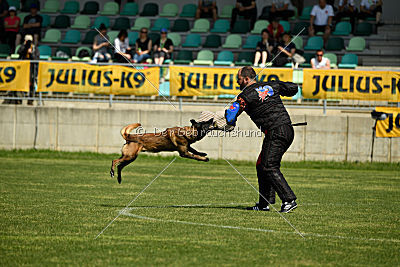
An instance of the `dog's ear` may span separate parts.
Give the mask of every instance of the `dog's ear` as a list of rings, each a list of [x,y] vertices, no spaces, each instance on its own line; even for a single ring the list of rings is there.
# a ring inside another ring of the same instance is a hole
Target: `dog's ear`
[[[206,121],[207,124],[212,124],[214,119],[212,117],[210,120]]]
[[[193,119],[190,120],[190,121],[192,125],[197,124],[197,122]]]

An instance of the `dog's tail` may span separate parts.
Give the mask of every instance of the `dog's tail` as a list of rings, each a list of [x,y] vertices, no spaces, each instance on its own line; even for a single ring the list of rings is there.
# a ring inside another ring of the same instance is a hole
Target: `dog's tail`
[[[132,141],[134,142],[136,138],[133,138],[137,136],[129,133],[134,129],[139,127],[142,125],[139,123],[133,123],[135,124],[131,124],[121,129],[121,132],[120,132],[123,138],[128,141]]]

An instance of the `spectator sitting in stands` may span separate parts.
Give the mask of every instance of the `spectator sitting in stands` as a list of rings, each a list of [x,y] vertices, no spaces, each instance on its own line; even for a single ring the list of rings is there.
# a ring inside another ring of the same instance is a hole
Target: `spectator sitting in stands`
[[[339,7],[338,12],[336,15],[336,21],[339,22],[341,21],[343,17],[349,17],[352,27],[353,32],[355,28],[355,19],[357,16],[357,10],[354,3],[354,0],[340,0],[339,3]]]
[[[380,23],[382,12],[382,0],[362,0],[361,4],[360,5],[360,12],[358,17],[360,20],[364,20],[368,17],[375,17],[376,19],[376,23],[377,25],[381,25],[381,21]]]
[[[20,20],[20,19],[16,14],[16,8],[12,5],[9,9],[9,16],[4,19],[5,36],[6,42],[9,45],[12,52],[13,53],[15,49],[16,37],[17,34],[19,30]]]
[[[275,46],[281,41],[281,37],[284,32],[284,29],[277,19],[274,19],[271,24],[269,24],[267,28],[270,38],[272,41],[273,42],[272,45]]]
[[[7,0],[0,0],[0,43],[5,42],[6,42],[5,39],[4,18],[7,17],[8,13],[9,7]]]
[[[114,41],[115,48],[114,57],[116,62],[121,63],[127,63],[132,61],[133,55],[132,57],[133,51],[129,45],[129,42],[128,35],[127,31],[123,29],[119,33],[117,37]]]
[[[136,63],[141,63],[141,62],[146,60],[146,59],[150,58],[150,54],[152,46],[152,41],[148,36],[148,29],[143,27],[140,31],[140,35],[138,39],[136,40],[135,49],[136,52],[133,59],[135,64]]]
[[[330,65],[330,61],[328,58],[324,57],[323,58],[323,53],[324,54],[322,50],[318,50],[315,57],[311,59],[311,65],[313,69],[331,69]]]
[[[257,43],[256,51],[255,56],[254,62],[254,66],[258,66],[258,64],[261,58],[261,62],[260,67],[264,67],[271,54],[271,52],[273,48],[274,47],[269,44],[269,34],[267,29],[264,29],[262,32],[262,40]]]
[[[111,55],[108,51],[109,45],[110,47],[109,38],[107,34],[107,29],[105,25],[101,24],[98,30],[102,33],[95,36],[97,37],[94,38],[94,42],[92,47],[94,52],[93,61],[91,61],[95,63],[98,62],[107,62],[111,59]]]
[[[197,19],[205,17],[212,17],[215,22],[217,18],[217,11],[216,0],[199,0],[195,18]]]
[[[295,12],[294,14],[293,8],[291,5],[290,0],[273,0],[272,3],[272,5],[270,11],[270,20],[273,20],[277,18],[283,18],[284,20],[288,20],[288,18],[294,16]]]
[[[34,43],[37,47],[40,37],[41,31],[41,27],[43,19],[39,14],[38,16],[38,8],[36,4],[32,4],[30,8],[30,14],[25,17],[24,20],[22,30],[17,35],[16,41],[16,45],[20,44],[21,42],[22,37],[28,34],[33,36],[34,42]]]
[[[275,58],[275,60],[274,65],[279,67],[284,66],[287,62],[288,64],[296,51],[296,47],[294,43],[290,41],[292,39],[290,34],[288,33],[284,33],[282,37],[282,41],[280,43],[275,49],[275,54],[279,55]]]
[[[247,19],[250,19],[250,24],[251,28],[253,28],[256,20],[257,18],[257,9],[255,0],[237,0],[235,8],[232,10],[231,23],[230,25],[231,29],[232,29],[236,21],[238,15],[243,16]]]
[[[309,34],[310,36],[314,36],[317,32],[322,32],[324,33],[323,37],[325,45],[331,33],[332,21],[334,14],[333,8],[331,5],[327,5],[325,0],[319,0],[319,5],[314,5],[310,15],[311,15],[310,20]]]
[[[162,30],[161,28],[161,35],[160,39],[157,40],[154,45],[154,60],[155,64],[160,65],[162,65],[165,59],[170,59],[173,51],[173,43],[171,39],[167,38],[167,29],[163,28]]]
[[[304,5],[304,0],[291,0],[292,5],[297,8],[297,17],[301,15],[302,13],[302,12]]]

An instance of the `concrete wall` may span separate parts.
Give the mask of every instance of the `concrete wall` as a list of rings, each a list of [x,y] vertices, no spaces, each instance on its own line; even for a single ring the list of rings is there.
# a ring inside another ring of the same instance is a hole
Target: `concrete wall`
[[[189,120],[199,116],[199,112],[191,112],[120,109],[103,109],[44,107],[0,106],[0,149],[26,149],[35,147],[39,149],[49,149],[65,151],[87,151],[107,153],[119,153],[121,147],[124,142],[119,132],[122,126],[135,122],[140,122],[145,129],[153,133],[156,128],[162,130],[168,127],[180,125],[190,125]],[[374,122],[369,117],[341,116],[292,115],[292,122],[308,121],[308,127],[295,127],[295,139],[289,150],[285,155],[284,160],[296,161],[303,160],[368,161],[371,149],[371,128]],[[245,114],[238,119],[238,127],[241,131],[235,134],[243,136],[210,136],[195,144],[194,148],[208,153],[211,158],[223,158],[243,160],[256,160],[260,150],[263,136],[254,134],[258,131],[255,126]],[[375,141],[374,161],[400,162],[400,138],[386,139],[380,138]],[[37,128],[36,141],[35,136],[36,124]]]

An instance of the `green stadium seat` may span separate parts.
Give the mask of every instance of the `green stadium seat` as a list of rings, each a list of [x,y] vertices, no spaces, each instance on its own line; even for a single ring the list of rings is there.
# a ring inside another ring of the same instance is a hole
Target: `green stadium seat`
[[[159,16],[164,17],[176,17],[178,13],[179,9],[177,5],[172,3],[168,3],[163,6],[163,9]]]
[[[118,17],[115,21],[115,22],[112,28],[114,30],[123,30],[121,29],[128,30],[130,27],[130,23],[129,18],[125,17]]]
[[[372,34],[372,24],[371,24],[367,22],[363,22],[358,24],[354,33],[354,35],[361,36],[368,36]]]
[[[108,33],[107,31],[108,38],[109,36],[109,40],[114,46],[114,41],[117,37],[119,33],[119,31],[109,31]]]
[[[196,65],[211,65],[213,64],[214,56],[213,52],[209,50],[201,50],[198,54],[196,59],[192,62]]]
[[[182,45],[182,47],[199,47],[201,43],[201,38],[199,34],[194,33],[186,36],[185,44],[184,42]]]
[[[99,29],[101,24],[104,24],[108,29],[110,26],[110,19],[108,17],[102,16],[97,16],[95,20],[93,26],[90,28],[95,29]]]
[[[60,2],[57,0],[49,0],[45,2],[44,7],[41,11],[41,13],[57,13],[59,11],[60,7]]]
[[[261,34],[262,30],[267,28],[268,27],[270,23],[266,20],[258,20],[255,24],[253,30],[250,32],[253,34]]]
[[[232,52],[230,51],[222,51],[218,53],[217,58],[214,62],[214,65],[221,66],[229,66],[233,65],[234,56]]]
[[[136,31],[140,31],[141,28],[148,28],[149,30],[150,26],[150,19],[146,18],[142,18],[140,17],[135,20],[134,25],[131,29],[131,30]]]
[[[186,19],[178,19],[174,21],[174,24],[171,30],[171,31],[176,32],[186,32],[190,30],[189,21]]]
[[[230,24],[228,20],[224,19],[220,19],[216,20],[213,27],[210,31],[212,33],[227,33],[230,27]]]
[[[80,6],[79,2],[77,1],[67,1],[66,3],[65,1],[64,7],[61,11],[62,14],[77,14],[79,12]]]
[[[231,28],[231,33],[236,33],[245,34],[249,32],[250,32],[250,28],[249,21],[245,20],[238,20],[240,21],[236,21],[232,29]]]
[[[194,4],[185,4],[182,9],[182,12],[180,13],[180,17],[194,18],[196,14],[197,6]]]
[[[309,67],[307,68],[311,67],[311,63],[310,65],[311,59],[315,57],[315,54],[313,53],[304,53],[303,56],[306,60],[305,63],[301,64],[300,63],[300,67],[306,68]]]
[[[103,16],[111,15],[109,16],[117,15],[119,12],[119,7],[118,3],[114,2],[106,2],[103,7],[103,9],[100,13],[100,15],[105,15]]]
[[[297,49],[302,50],[303,48],[303,38],[300,36],[295,37],[297,38],[293,38],[292,42],[295,44],[296,48]]]
[[[280,20],[279,23],[280,24],[281,24],[285,32],[291,33],[290,32],[290,27],[291,29],[290,24],[289,22],[284,20]]]
[[[300,17],[298,18],[301,20],[310,20],[310,15],[313,8],[313,6],[305,6],[302,11],[302,13]]]
[[[153,17],[158,15],[158,4],[154,3],[146,3],[143,8],[142,13],[141,11],[140,16],[149,16]]]
[[[8,44],[0,44],[0,58],[6,58],[10,55],[11,51],[11,50]]]
[[[84,15],[78,15],[75,19],[73,25],[71,25],[71,28],[74,29],[89,29],[90,23],[91,25],[91,21],[89,17],[90,16]]]
[[[326,46],[326,50],[331,51],[339,51],[345,48],[344,43],[344,42],[343,38],[339,37],[332,37],[328,39]]]
[[[346,21],[342,21],[336,24],[334,32],[333,31],[332,35],[340,35],[347,36],[351,33],[352,29],[352,27],[350,23]]]
[[[129,32],[128,33],[129,45],[132,46],[134,46],[139,36],[139,34],[140,33],[131,31]]]
[[[209,34],[211,35],[207,35],[205,42],[203,45],[204,48],[216,48],[220,47],[222,43],[221,38],[221,36],[213,34]]]
[[[70,27],[70,17],[66,15],[58,15],[55,19],[55,21],[52,27],[55,28],[61,29],[65,29],[69,27]]]
[[[175,60],[174,61],[175,64],[189,64],[191,63],[193,59],[193,55],[192,51],[184,50],[180,50]]]
[[[120,14],[120,15],[125,16],[136,16],[138,13],[138,4],[136,3],[126,3],[123,8],[123,9]]]
[[[179,47],[181,43],[181,38],[180,34],[172,32],[173,33],[168,33],[168,38],[170,38],[172,40],[174,48],[175,47]]]
[[[238,56],[237,61],[235,61],[235,65],[238,66],[252,66],[254,61],[254,57],[255,53],[253,52],[240,52]]]
[[[92,54],[92,50],[88,47],[79,47],[76,51],[75,56],[72,57],[72,61],[89,62],[91,59]],[[82,50],[86,50],[88,52],[89,56],[80,58],[79,55]]]
[[[46,28],[50,25],[51,21],[51,19],[49,15],[45,14],[40,14],[40,15],[42,18],[42,28]]]
[[[208,31],[210,28],[210,22],[206,19],[198,19],[194,22],[194,26],[191,30],[191,32],[202,33],[208,32]]]
[[[249,49],[255,49],[257,47],[257,43],[262,40],[260,35],[251,35],[249,36],[248,36],[245,43],[242,48]]]
[[[80,42],[80,31],[76,30],[68,30],[64,38],[61,42],[64,43],[72,44],[76,44]]]
[[[20,0],[7,0],[7,2],[10,8],[12,6],[16,7],[17,11],[18,10],[22,7],[21,6]]]
[[[152,41],[153,45],[159,38],[160,40],[160,34],[158,33],[149,33],[148,36]]]
[[[21,46],[20,44],[16,46],[14,53],[10,55],[10,58],[13,59],[19,59],[20,54],[19,56],[18,51]]]
[[[98,33],[96,30],[92,30],[88,32],[87,32],[84,39],[83,38],[82,44],[93,44],[95,36],[99,34]]]
[[[259,19],[264,20],[269,20],[270,18],[270,12],[271,6],[266,6],[262,9],[261,16],[260,14]]]
[[[299,35],[308,35],[309,22],[299,22],[295,24],[292,34],[295,35],[296,35],[300,32],[302,33]]]
[[[242,43],[242,39],[240,35],[236,34],[230,34],[232,35],[228,35],[225,41],[225,42],[222,47],[224,48],[239,49]]]
[[[364,38],[362,37],[354,37],[349,40],[349,45],[346,47],[346,51],[355,51],[360,52],[364,51],[364,50],[366,46],[366,42]]]
[[[342,57],[341,62],[338,66],[339,68],[352,69],[356,68],[358,65],[358,56],[354,54],[346,54]]]
[[[81,14],[94,15],[96,15],[98,13],[99,9],[99,4],[95,1],[89,1],[85,3],[84,6],[83,11],[82,9]]]
[[[314,36],[309,38],[307,44],[304,48],[304,50],[317,50],[322,49],[323,45],[323,41],[322,37],[318,36]]]
[[[154,23],[152,28],[151,26],[151,31],[155,31],[158,32],[163,28],[169,29],[170,27],[170,21],[166,18],[158,18]]]
[[[41,40],[41,42],[46,43],[58,43],[61,39],[61,34],[60,30],[56,29],[48,29],[45,33],[44,39],[43,37]]]
[[[20,18],[21,21],[20,24],[22,27],[24,20],[24,19],[28,14],[29,16],[29,13],[23,12],[20,13],[19,12],[17,16]]]
[[[325,53],[324,56],[325,57],[329,59],[330,60],[330,64],[331,68],[337,68],[337,58],[336,54],[332,53]]]
[[[69,60],[69,57],[70,59],[72,55],[70,47],[60,46],[62,47],[58,47],[55,54],[52,58],[52,60]],[[58,51],[63,52],[68,55],[67,59],[66,57],[61,57],[57,56],[57,52],[60,52]]]
[[[38,48],[41,61],[42,60],[47,60],[51,57],[52,53],[52,50],[50,46],[44,45],[39,45]]]
[[[219,15],[219,18],[229,18],[230,20],[232,13],[232,11],[234,7],[233,5],[225,5],[222,9]]]

